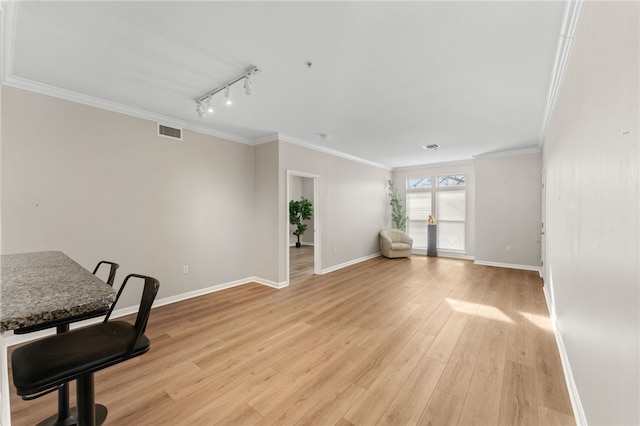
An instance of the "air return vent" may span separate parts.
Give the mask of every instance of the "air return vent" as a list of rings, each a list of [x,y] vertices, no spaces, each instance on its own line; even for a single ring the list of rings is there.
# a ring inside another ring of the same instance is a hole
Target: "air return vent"
[[[158,136],[166,137],[177,140],[182,140],[182,129],[178,128],[171,127],[158,123],[157,122]]]

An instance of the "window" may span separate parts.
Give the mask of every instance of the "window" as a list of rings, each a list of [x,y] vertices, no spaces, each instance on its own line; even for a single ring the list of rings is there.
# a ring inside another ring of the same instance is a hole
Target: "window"
[[[407,223],[407,233],[411,236],[414,241],[414,247],[419,248],[427,248],[427,234],[428,216],[432,214],[432,196],[431,192],[406,193],[407,207],[407,214],[408,218]]]
[[[465,190],[452,190],[450,191],[441,191],[437,192],[437,212],[436,216],[438,225],[438,241],[437,243],[438,249],[464,251],[465,247]]]
[[[424,188],[428,188],[432,186],[432,181],[430,177],[422,177],[418,178],[411,178],[407,179],[407,188],[410,189]]]
[[[460,251],[465,251],[466,190],[464,188],[466,183],[464,174],[453,174],[440,176],[407,178],[407,184],[406,202],[408,219],[407,224],[407,233],[414,239],[414,247],[418,249],[427,249],[427,242],[428,216],[434,214],[438,227],[438,238],[437,245],[439,250]],[[433,182],[437,183],[435,188]]]
[[[437,180],[438,184],[438,187],[462,186],[466,185],[465,184],[465,175],[448,175],[446,176],[438,176]]]

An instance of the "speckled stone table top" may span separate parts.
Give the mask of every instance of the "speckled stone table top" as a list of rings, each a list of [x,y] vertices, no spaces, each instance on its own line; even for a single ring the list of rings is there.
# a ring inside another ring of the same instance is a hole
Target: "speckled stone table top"
[[[0,255],[0,332],[43,323],[99,310],[109,306],[115,298],[115,292],[111,287],[63,253],[58,251],[41,252]]]

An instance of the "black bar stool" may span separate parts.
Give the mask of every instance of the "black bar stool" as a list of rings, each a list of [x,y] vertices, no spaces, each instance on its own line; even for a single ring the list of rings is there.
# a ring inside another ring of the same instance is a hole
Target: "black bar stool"
[[[77,424],[76,417],[76,409],[69,407],[69,391],[68,384],[64,384],[58,388],[58,408],[57,413],[38,423],[37,426],[72,426]],[[38,324],[21,328],[14,330],[14,334],[25,334],[56,327],[56,333],[61,334],[69,331],[71,323],[102,316],[108,312],[109,308],[105,307],[104,309],[48,322],[43,324]],[[117,270],[120,266],[116,262],[104,261],[98,262],[92,274],[96,275],[102,265],[109,265],[108,277],[106,283],[113,287]],[[102,406],[96,408],[99,416],[103,413],[106,418],[106,408]]]
[[[117,294],[116,300],[112,305],[103,322],[41,339],[18,348],[12,354],[12,372],[17,394],[26,400],[34,399],[54,391],[72,380],[77,380],[77,425],[82,426],[93,426],[102,424],[103,418],[97,421],[94,397],[94,373],[100,370],[148,352],[151,342],[144,334],[153,302],[159,289],[159,283],[155,278],[130,273],[125,279]],[[110,316],[128,282],[132,278],[142,279],[144,284],[142,296],[135,324],[117,320],[109,321]]]

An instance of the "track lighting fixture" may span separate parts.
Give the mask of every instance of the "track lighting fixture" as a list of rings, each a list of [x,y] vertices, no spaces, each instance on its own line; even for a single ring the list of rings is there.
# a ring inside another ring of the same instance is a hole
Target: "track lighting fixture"
[[[195,99],[196,105],[197,103],[196,110],[198,117],[205,117],[205,111],[212,113],[214,111],[213,106],[213,96],[224,90],[225,104],[230,107],[233,103],[230,94],[230,86],[242,80],[243,80],[244,84],[245,95],[251,95],[253,91],[251,76],[259,72],[260,70],[257,66],[253,65],[247,67],[244,73],[211,91],[199,98]]]

